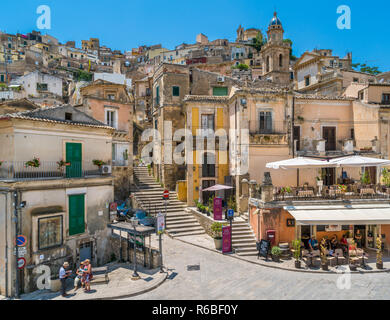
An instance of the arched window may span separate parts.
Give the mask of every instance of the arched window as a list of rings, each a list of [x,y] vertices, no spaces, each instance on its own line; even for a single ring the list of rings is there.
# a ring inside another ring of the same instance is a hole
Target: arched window
[[[279,56],[279,67],[283,67],[283,56],[281,53]]]
[[[269,72],[270,66],[270,58],[271,57],[267,56],[266,61],[266,72]]]

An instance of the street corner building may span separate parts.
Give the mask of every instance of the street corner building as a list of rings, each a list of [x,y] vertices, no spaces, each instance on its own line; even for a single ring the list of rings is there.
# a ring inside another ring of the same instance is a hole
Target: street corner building
[[[110,164],[113,129],[71,106],[65,105],[56,107],[45,108],[9,114],[0,116],[0,211],[0,294],[10,296],[14,295],[18,271],[19,292],[29,292],[37,289],[36,281],[39,274],[35,269],[42,264],[50,267],[52,278],[56,278],[60,267],[65,261],[69,262],[71,268],[88,257],[94,266],[106,263],[111,257],[110,232],[107,226],[110,220],[109,205],[114,199],[113,178],[99,162]],[[27,241],[18,248],[18,257],[25,260],[25,266],[17,270],[15,258],[15,239],[17,235],[23,235]]]

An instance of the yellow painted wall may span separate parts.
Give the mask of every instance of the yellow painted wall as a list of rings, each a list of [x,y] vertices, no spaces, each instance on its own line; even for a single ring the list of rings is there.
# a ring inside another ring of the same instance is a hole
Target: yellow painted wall
[[[178,180],[176,184],[177,194],[178,200],[181,201],[186,202],[187,200],[187,181],[183,180],[179,181]]]
[[[193,176],[193,199],[195,200],[199,200],[199,192],[195,189],[200,187],[199,186],[199,168],[197,164],[197,153],[195,149],[193,152],[193,160],[195,171],[194,169]],[[198,127],[199,129],[199,108],[197,107],[193,107],[191,111],[192,113],[192,135],[196,137],[196,131]]]

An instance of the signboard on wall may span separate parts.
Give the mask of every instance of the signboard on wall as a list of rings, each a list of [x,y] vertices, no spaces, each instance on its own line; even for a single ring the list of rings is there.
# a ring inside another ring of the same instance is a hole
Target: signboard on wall
[[[219,198],[215,197],[213,203],[213,208],[214,220],[222,220],[222,198]]]
[[[342,230],[342,226],[340,225],[328,225],[325,227],[325,231],[330,232],[335,232],[340,231]]]

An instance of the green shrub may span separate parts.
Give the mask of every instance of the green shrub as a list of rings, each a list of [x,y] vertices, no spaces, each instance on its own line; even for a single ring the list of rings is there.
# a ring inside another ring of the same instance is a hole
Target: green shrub
[[[280,256],[281,254],[281,250],[278,246],[274,246],[273,248],[272,246],[271,253],[273,256]]]
[[[216,239],[221,239],[222,237],[222,230],[223,224],[219,222],[214,222],[211,226],[212,234],[213,232],[213,237]]]
[[[301,241],[302,240],[293,240],[292,243],[292,247],[294,250],[294,258],[298,261],[300,257]]]

